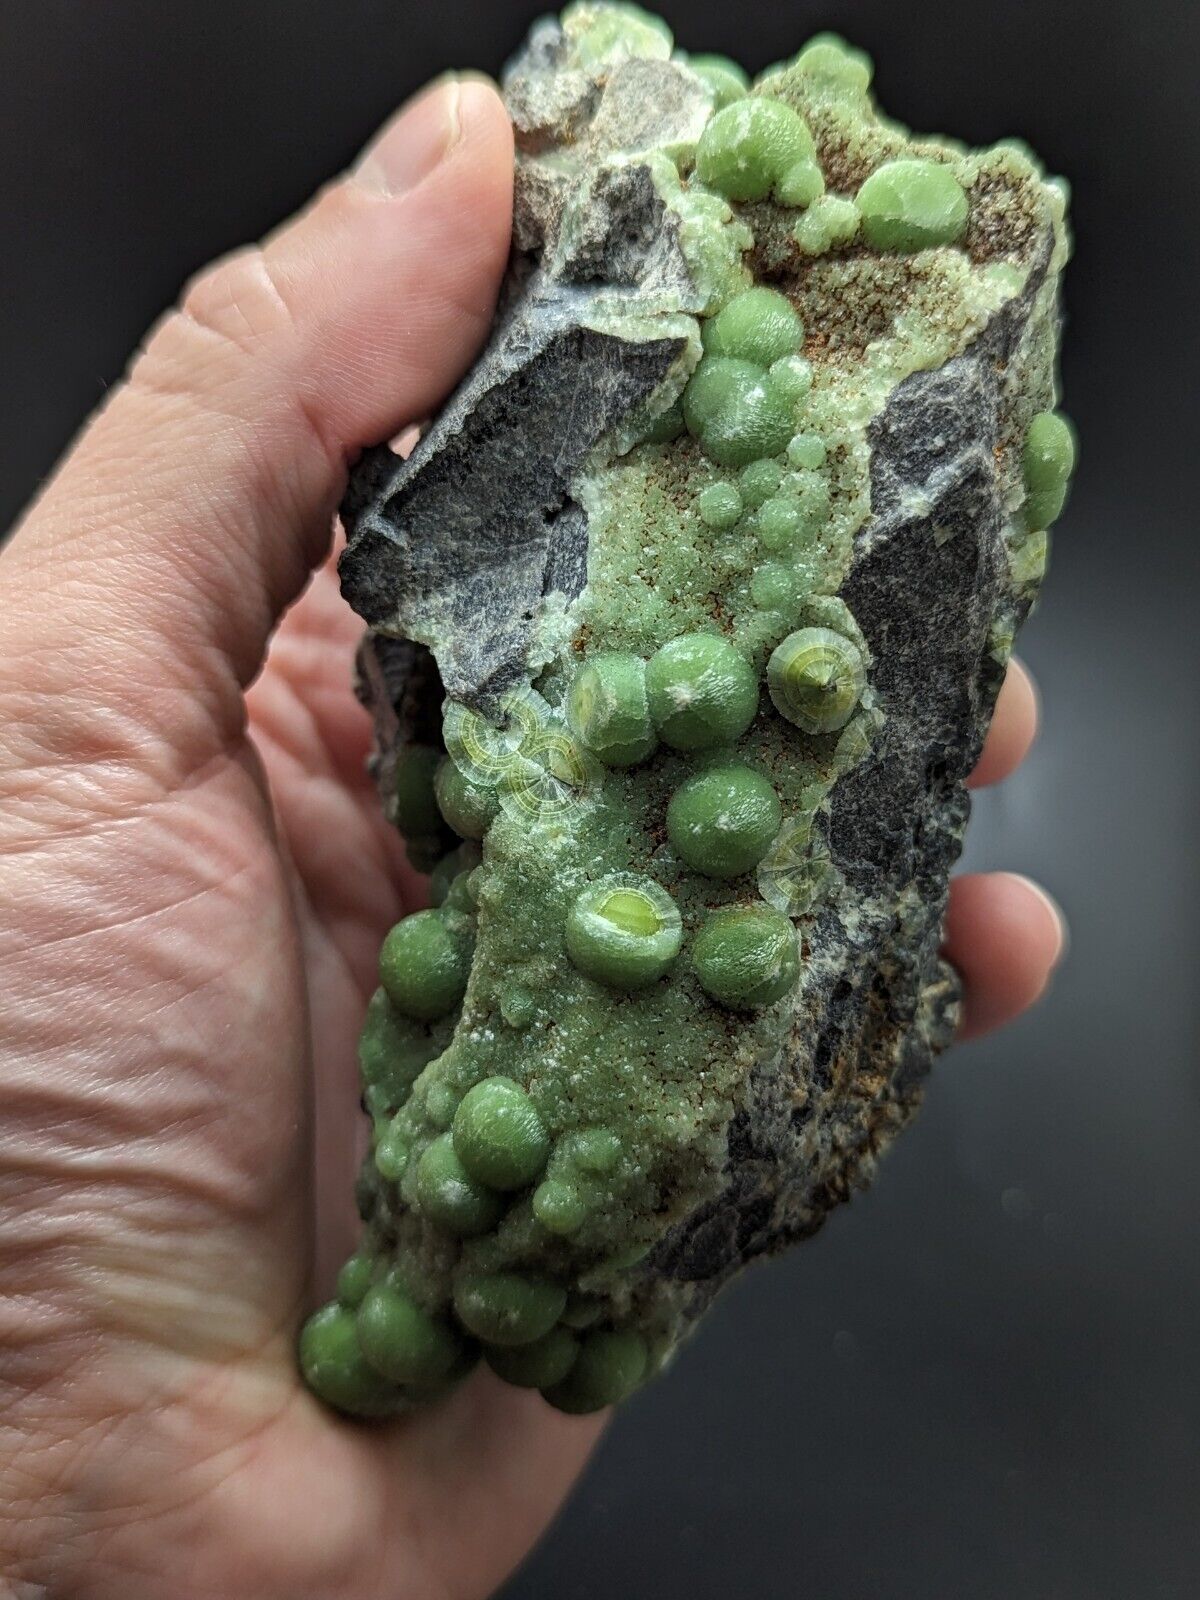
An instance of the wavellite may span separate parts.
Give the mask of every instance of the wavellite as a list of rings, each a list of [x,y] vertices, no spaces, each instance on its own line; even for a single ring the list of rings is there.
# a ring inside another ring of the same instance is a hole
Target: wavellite
[[[373,1134],[358,1186],[362,1243],[301,1338],[301,1363],[313,1389],[342,1411],[373,1418],[444,1396],[478,1361],[570,1412],[619,1401],[662,1368],[722,1284],[744,1263],[811,1234],[831,1207],[870,1178],[878,1153],[915,1108],[933,1058],[954,1036],[960,985],[938,953],[948,877],[968,814],[964,780],[978,754],[1016,631],[1034,600],[1073,464],[1074,434],[1057,409],[1058,277],[1068,253],[1063,187],[1015,143],[975,154],[945,139],[913,136],[875,111],[866,56],[826,35],[752,82],[731,61],[679,51],[663,23],[630,6],[580,4],[536,25],[503,81],[518,148],[513,260],[489,346],[406,462],[381,446],[357,467],[346,502],[342,589],[367,624],[359,686],[377,721],[374,769],[386,811],[433,882],[432,903],[388,934],[361,1041],[362,1093]]]

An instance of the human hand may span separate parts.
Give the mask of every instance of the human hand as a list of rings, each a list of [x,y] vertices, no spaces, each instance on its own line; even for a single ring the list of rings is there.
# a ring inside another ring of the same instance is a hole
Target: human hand
[[[348,690],[357,627],[328,566],[331,520],[355,452],[434,410],[483,340],[509,246],[512,147],[504,108],[482,82],[447,83],[426,94],[386,129],[355,171],[277,235],[205,273],[158,328],[0,555],[0,1088],[0,1318],[5,1434],[0,1450],[0,1563],[13,1593],[87,1600],[484,1596],[513,1568],[552,1514],[600,1431],[480,1372],[446,1403],[385,1427],[359,1427],[329,1414],[297,1381],[294,1337],[309,1300],[313,1105],[321,1262],[337,1262],[351,1249],[355,1042],[383,934],[419,892],[362,771],[370,729]],[[960,878],[952,894],[947,951],[968,981],[968,1033],[1006,1021],[1037,997],[1062,947],[1055,910],[1021,878]],[[1015,766],[1034,734],[1034,693],[1020,669],[1011,671],[977,778],[993,782]]]

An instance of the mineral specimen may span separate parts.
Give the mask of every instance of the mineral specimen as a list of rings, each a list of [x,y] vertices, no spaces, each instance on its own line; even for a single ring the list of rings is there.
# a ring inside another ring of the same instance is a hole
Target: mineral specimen
[[[578,4],[537,26],[505,78],[518,152],[513,262],[489,348],[406,462],[380,447],[358,466],[344,509],[343,591],[368,624],[360,686],[377,719],[376,778],[417,867],[433,870],[432,906],[388,934],[360,1045],[364,1098],[374,1133],[359,1185],[363,1243],[300,1341],[307,1381],[342,1411],[378,1416],[445,1393],[481,1355],[500,1377],[573,1412],[617,1402],[659,1369],[726,1279],[747,1261],[807,1236],[872,1170],[877,1153],[914,1110],[933,1057],[954,1035],[960,989],[938,951],[948,878],[968,813],[964,780],[978,754],[1015,632],[1035,596],[1072,465],[1072,432],[1054,409],[1058,276],[1067,254],[1063,189],[1014,144],[975,155],[945,139],[914,138],[874,110],[864,55],[825,35],[751,85],[733,62],[679,53],[664,25],[629,5]]]

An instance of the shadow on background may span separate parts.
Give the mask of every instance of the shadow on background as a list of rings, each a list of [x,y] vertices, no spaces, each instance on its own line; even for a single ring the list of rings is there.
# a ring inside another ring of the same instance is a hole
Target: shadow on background
[[[818,1596],[823,1600],[1190,1600],[1200,1589],[1200,1019],[1197,1004],[1197,533],[1193,506],[1197,247],[1195,77],[1200,25],[1190,1],[1011,0],[1002,7],[854,0],[835,5],[661,3],[685,47],[726,49],[757,69],[832,24],[876,56],[881,103],[903,122],[985,143],[1016,130],[1074,183],[1077,260],[1069,275],[1065,394],[1084,447],[1075,497],[1060,527],[1043,608],[1022,643],[1045,693],[1046,738],[1016,781],[979,801],[969,863],[1016,868],[1046,880],[1072,917],[1073,955],[1045,1005],[1000,1039],[958,1050],[936,1069],[923,1115],[886,1161],[878,1183],[800,1252],[741,1281],[665,1381],[622,1414],[575,1503],[506,1593],[508,1600]],[[202,261],[263,231],[345,163],[401,96],[449,64],[497,68],[539,7],[454,0],[407,9],[390,0],[208,0],[200,7],[151,6],[140,0],[46,0],[0,14],[0,213],[5,219],[0,527],[17,512],[149,323]]]

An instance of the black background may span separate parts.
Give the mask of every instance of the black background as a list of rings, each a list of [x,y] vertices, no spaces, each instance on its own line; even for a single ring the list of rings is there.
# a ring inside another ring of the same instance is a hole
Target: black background
[[[1196,479],[1198,22],[1192,0],[945,2],[662,3],[684,47],[728,50],[756,70],[832,24],[873,53],[881,103],[905,123],[985,142],[1018,131],[1074,183],[1077,260],[1069,275],[1064,390],[1084,443],[1076,494],[1060,527],[1045,602],[1021,644],[1045,691],[1046,736],[1022,775],[979,803],[969,862],[1041,876],[1069,909],[1072,957],[1042,1008],[998,1039],[958,1050],[937,1068],[922,1117],[887,1160],[877,1185],[800,1252],[741,1281],[665,1381],[626,1409],[564,1518],[506,1592],[507,1600],[820,1596],[822,1600],[1189,1600],[1200,1592],[1200,1034],[1197,991]],[[0,235],[5,243],[0,319],[0,527],[18,510],[152,319],[204,259],[260,233],[341,166],[403,94],[448,65],[497,69],[536,8],[514,3],[256,0],[0,0]]]

